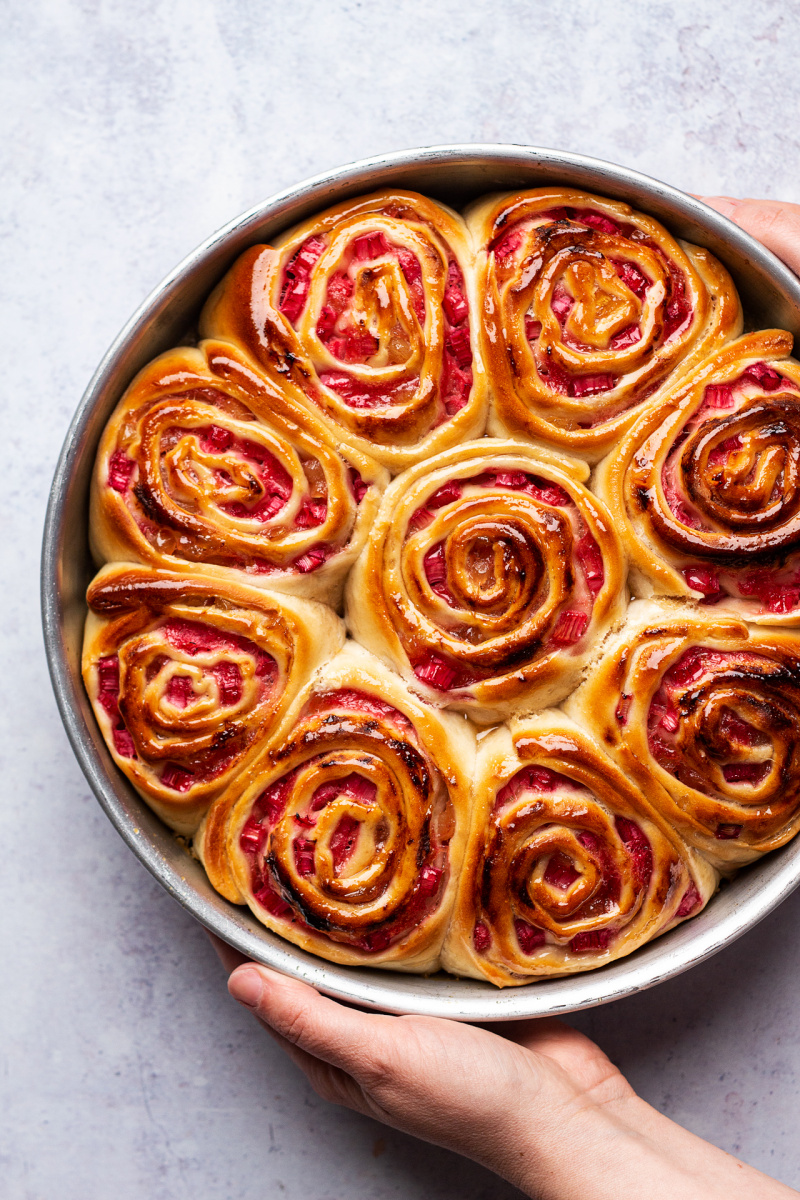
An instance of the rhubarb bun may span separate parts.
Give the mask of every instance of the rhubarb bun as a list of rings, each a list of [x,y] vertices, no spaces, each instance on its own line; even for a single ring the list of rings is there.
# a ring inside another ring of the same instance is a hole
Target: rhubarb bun
[[[753,626],[706,609],[674,601],[636,601],[631,605],[626,623],[606,644],[602,657],[564,707],[576,720],[595,733],[631,779],[637,780],[654,806],[713,863],[728,871],[786,843],[800,830],[800,642],[794,632]]]
[[[604,455],[632,423],[644,402],[742,330],[741,304],[729,274],[707,250],[674,239],[659,222],[619,202],[570,189],[547,187],[524,192],[490,196],[478,201],[466,215],[478,250],[477,268],[485,360],[492,397],[489,432],[498,436],[523,434],[595,462]]]
[[[147,803],[171,827],[182,834],[193,833],[208,806],[259,749],[309,675],[328,656],[334,655],[344,641],[343,624],[327,606],[229,582],[117,563],[104,568],[90,585],[82,667],[84,682],[100,728],[113,759]]]
[[[241,581],[337,605],[346,575],[373,520],[388,473],[360,451],[339,446],[288,385],[279,388],[258,372],[234,346],[207,341],[198,348],[179,347],[160,356],[142,370],[119,403],[102,436],[93,477],[91,499],[91,543],[97,561],[136,560],[149,565],[207,577],[235,574]]]
[[[273,246],[257,245],[245,252],[210,298],[200,321],[203,333],[236,341],[276,381],[293,381],[336,438],[398,471],[462,440],[480,435],[485,428],[488,396],[480,351],[471,243],[463,220],[457,213],[416,193],[393,190],[345,201],[284,234]]]
[[[576,685],[582,669],[609,626],[625,608],[623,555],[604,506],[579,482],[588,473],[585,464],[516,441],[489,438],[467,443],[408,470],[389,485],[366,545],[347,582],[346,617],[351,635],[396,667],[414,689],[433,703],[460,709],[483,724],[562,699]]]
[[[487,734],[478,748],[472,826],[455,909],[443,953],[443,965],[453,973],[489,980],[498,986],[521,985],[539,977],[583,972],[619,959],[702,909],[716,887],[716,872],[692,851],[650,806],[642,792],[614,764],[595,741],[560,712],[551,710],[516,720]]]
[[[467,721],[428,706],[364,649],[349,642],[300,694],[259,759],[213,804],[195,839],[195,847],[215,887],[233,902],[248,905],[260,922],[296,945],[331,961],[417,972],[435,971],[454,898],[469,822],[469,793],[476,743]]]
[[[800,363],[789,357],[793,336],[777,329],[747,334],[712,356],[661,402],[646,409],[624,439],[597,469],[596,488],[608,503],[631,560],[633,589],[638,596],[665,595],[686,596],[757,624],[800,625]]]

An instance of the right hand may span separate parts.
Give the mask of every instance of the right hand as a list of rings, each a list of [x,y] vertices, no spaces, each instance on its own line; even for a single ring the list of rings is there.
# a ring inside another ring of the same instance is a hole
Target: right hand
[[[697,196],[705,203],[733,221],[781,259],[791,270],[800,276],[800,204],[772,200],[740,199],[723,196]]]

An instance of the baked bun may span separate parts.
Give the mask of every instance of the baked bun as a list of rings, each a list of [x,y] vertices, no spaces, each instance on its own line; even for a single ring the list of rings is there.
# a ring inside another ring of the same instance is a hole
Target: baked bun
[[[388,489],[365,548],[348,579],[346,594],[347,622],[353,637],[395,666],[414,689],[434,703],[459,708],[483,724],[563,698],[575,685],[598,640],[625,608],[623,556],[604,507],[579,481],[588,473],[585,464],[513,440],[481,439],[445,452],[397,477]]]
[[[289,386],[280,388],[258,373],[233,345],[207,341],[198,348],[181,347],[160,356],[140,372],[113,413],[101,440],[92,483],[90,531],[96,561],[133,560],[202,577],[236,574],[242,581],[338,605],[344,579],[374,518],[388,473],[358,450],[339,447]]]
[[[484,356],[492,399],[488,432],[498,436],[523,434],[594,462],[604,455],[632,423],[644,402],[742,330],[741,305],[728,271],[705,249],[675,240],[659,222],[616,201],[570,189],[548,187],[485,197],[468,210],[467,221],[478,249],[478,292],[482,309]]]
[[[82,664],[83,679],[101,731],[115,762],[150,807],[174,830],[192,834],[210,803],[261,746],[311,672],[344,644],[344,626],[329,607],[214,578],[159,571],[119,562],[103,569],[90,585]]]
[[[401,680],[362,648],[349,642],[300,694],[264,753],[212,807],[194,842],[213,885],[234,903],[247,903],[259,921],[294,944],[331,961],[419,972],[435,970],[453,900],[469,822],[469,791],[475,748],[474,735],[465,720],[438,712],[410,693]]]
[[[620,445],[598,468],[595,485],[609,506],[631,560],[633,589],[638,596],[667,595],[692,597],[754,623],[800,625],[800,363],[791,358],[792,335],[777,329],[747,334],[709,358],[689,378],[641,415]]]
[[[753,627],[711,611],[673,601],[635,601],[623,628],[609,639],[583,685],[569,699],[564,707],[580,724],[593,731],[664,816],[711,861],[725,870],[742,865],[784,844],[800,830],[800,641],[794,632]]]
[[[648,804],[643,794],[602,751],[599,745],[558,710],[548,710],[491,731],[479,745],[475,776],[475,799],[472,825],[456,906],[443,953],[443,965],[453,973],[489,980],[498,986],[520,985],[538,977],[583,972],[619,959],[701,909],[716,888],[716,874],[707,863],[687,847]]]
[[[293,381],[336,438],[362,451],[396,472],[440,450],[484,432],[488,400],[477,329],[472,248],[462,216],[416,193],[392,190],[345,201],[284,234],[273,246],[255,245],[243,254],[210,298],[200,320],[202,333],[235,341],[276,381]]]

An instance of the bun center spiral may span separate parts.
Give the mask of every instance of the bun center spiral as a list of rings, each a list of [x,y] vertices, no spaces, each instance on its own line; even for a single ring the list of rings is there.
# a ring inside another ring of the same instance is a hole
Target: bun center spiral
[[[793,807],[800,782],[800,686],[794,672],[760,655],[744,652],[689,651],[669,670],[649,709],[648,735],[653,756],[680,781],[705,794],[719,797],[735,805],[769,807],[775,814]]]
[[[311,928],[365,950],[380,950],[409,930],[436,901],[444,881],[447,843],[452,833],[452,815],[441,780],[417,745],[406,718],[390,706],[351,694],[338,703],[332,696],[300,721],[291,739],[276,756],[287,770],[257,798],[241,831],[239,845],[250,863],[253,894],[261,904],[280,915],[291,911]]]

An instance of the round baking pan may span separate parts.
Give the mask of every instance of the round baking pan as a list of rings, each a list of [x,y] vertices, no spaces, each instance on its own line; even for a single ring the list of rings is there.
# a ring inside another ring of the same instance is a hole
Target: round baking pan
[[[229,904],[213,890],[199,864],[141,800],[113,764],[96,724],[79,675],[86,586],[94,571],[88,547],[88,491],[97,444],[108,417],[136,372],[158,353],[190,339],[203,301],[237,256],[251,244],[268,240],[302,219],[348,197],[387,187],[411,188],[458,207],[487,192],[558,184],[577,187],[630,203],[663,221],[673,234],[709,248],[730,269],[742,297],[747,329],[778,326],[800,334],[800,282],[779,260],[727,219],[672,187],[622,167],[591,158],[543,149],[505,145],[459,145],[409,150],[357,162],[316,177],[272,197],[222,228],[177,266],[138,309],[99,364],[71,423],[54,477],[45,526],[41,582],[45,645],[56,699],[72,747],[95,795],[126,843],[166,890],[204,925],[251,958],[305,980],[326,993],[369,1008],[485,1022],[564,1013],[618,999],[661,982],[710,957],[762,920],[800,883],[800,838],[743,870],[716,895],[700,915],[620,961],[584,974],[499,990],[491,984],[438,974],[430,977],[334,965],[299,950],[262,927],[248,911]]]

